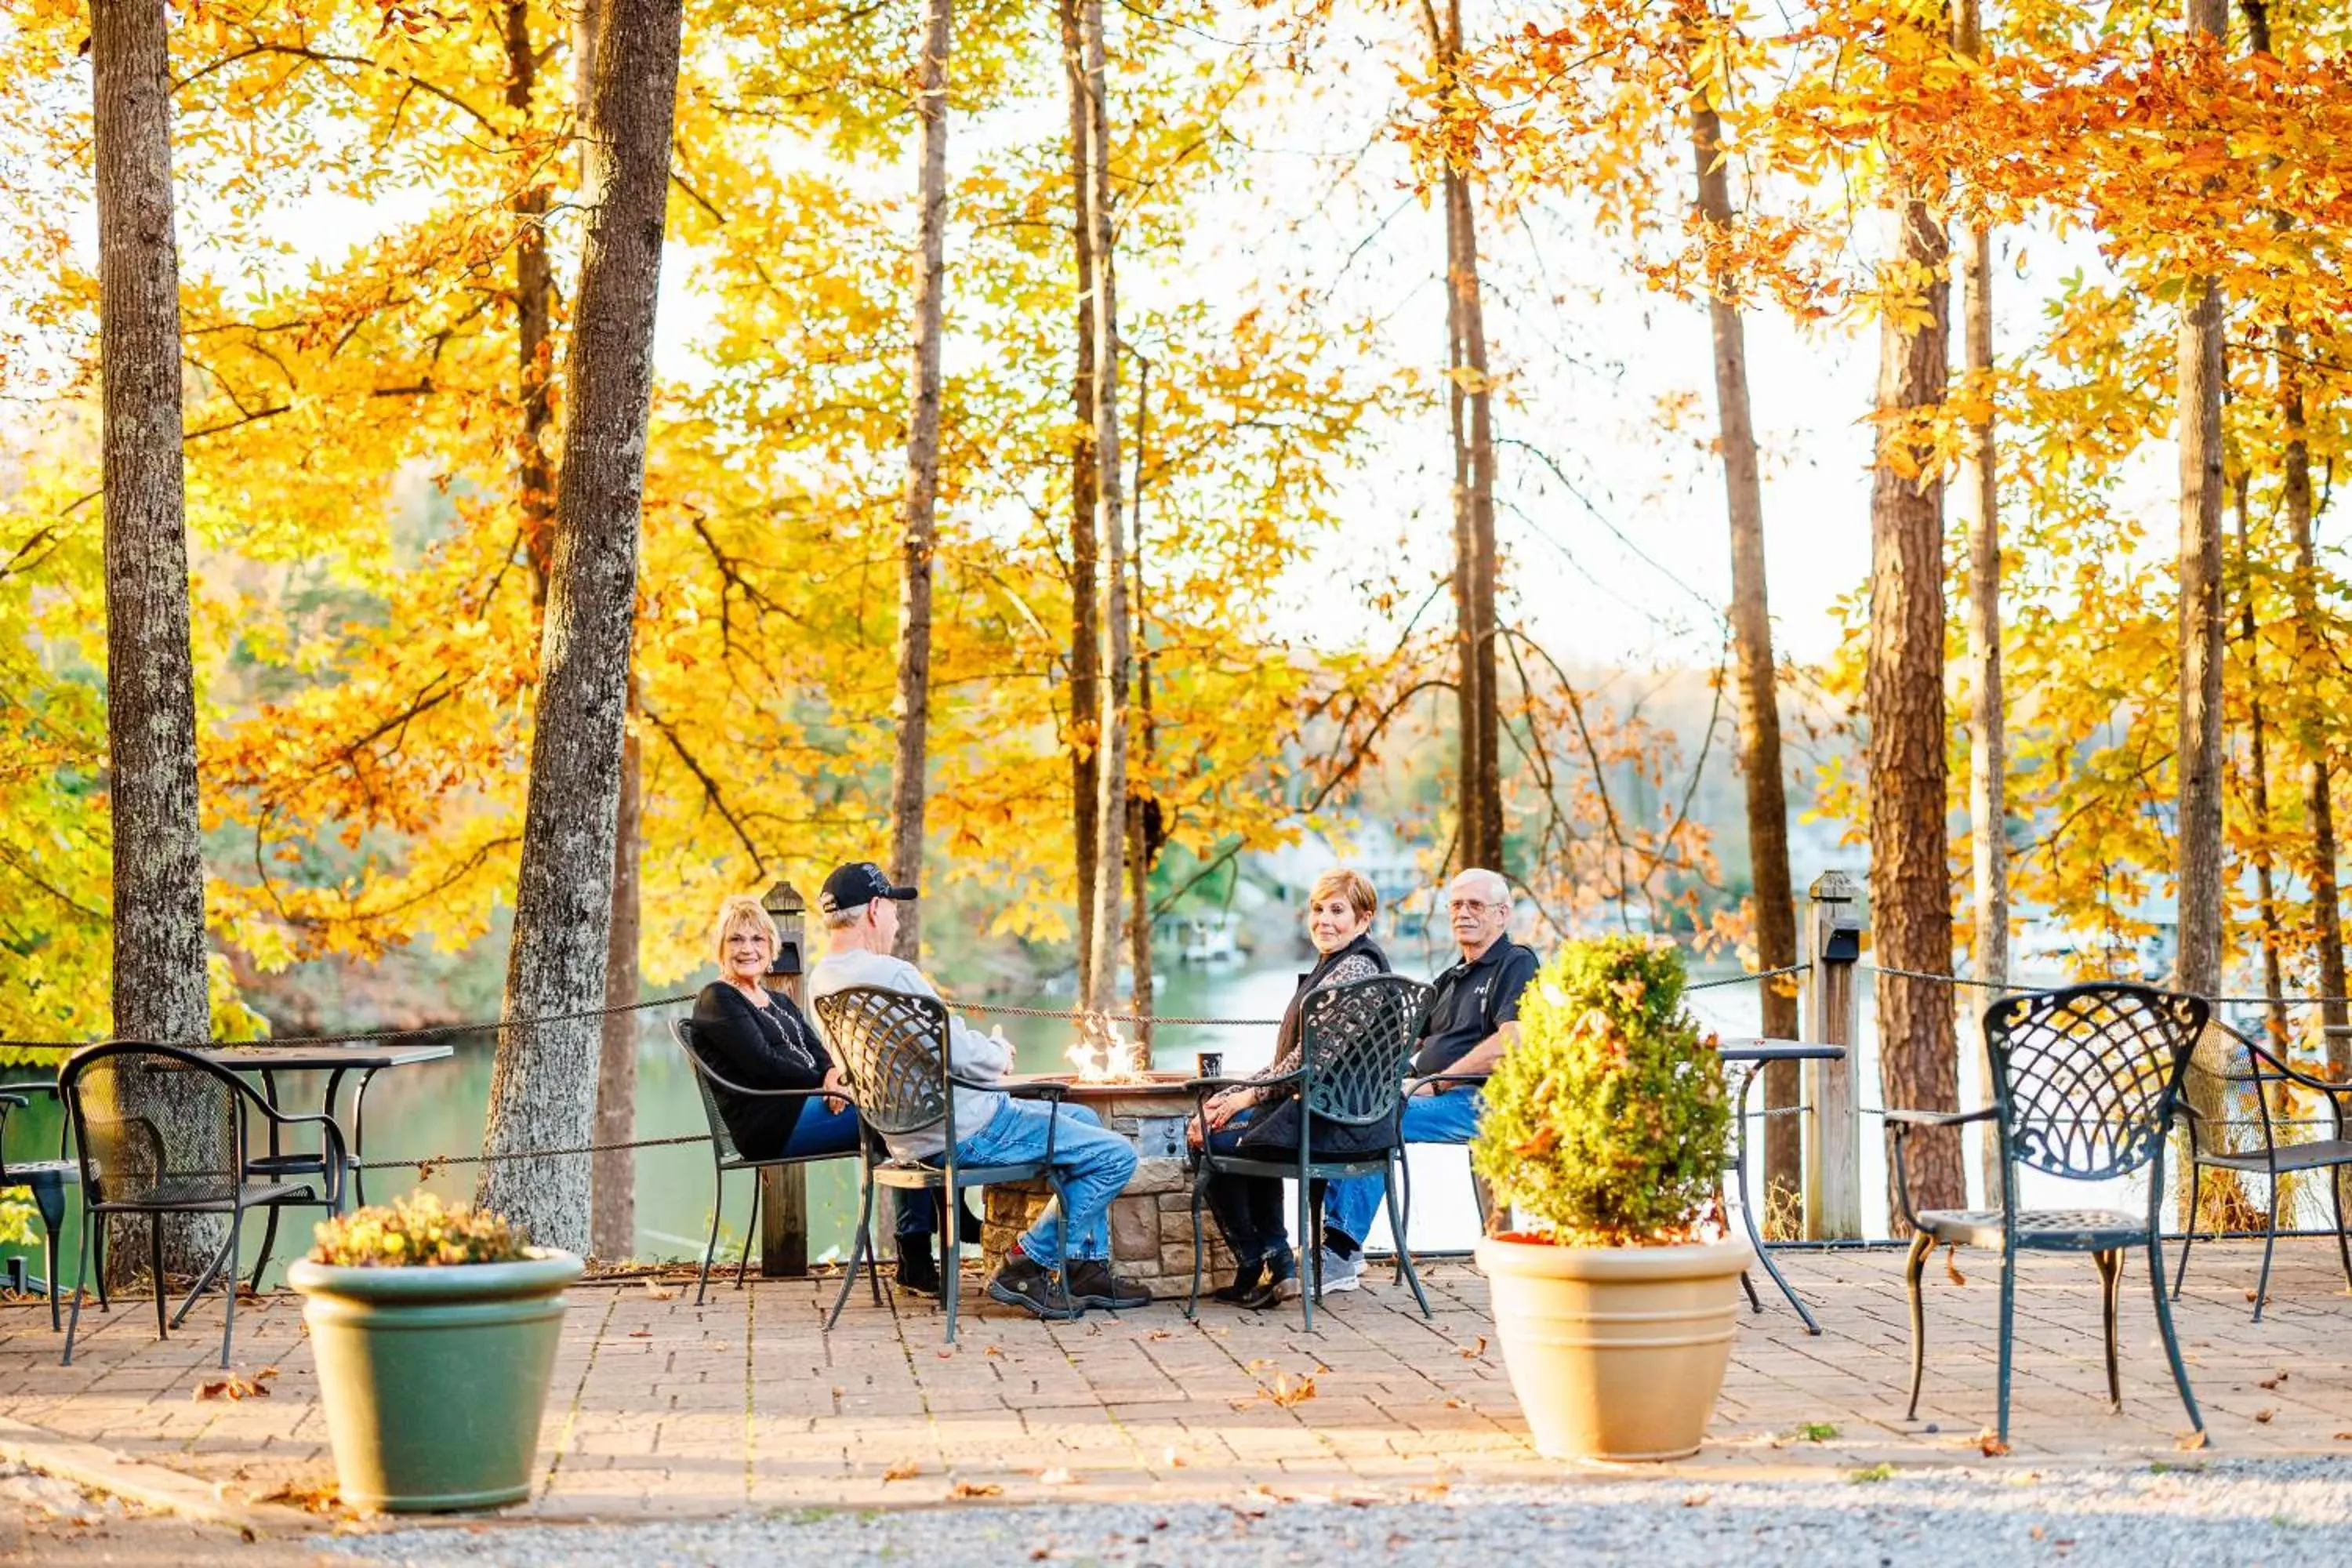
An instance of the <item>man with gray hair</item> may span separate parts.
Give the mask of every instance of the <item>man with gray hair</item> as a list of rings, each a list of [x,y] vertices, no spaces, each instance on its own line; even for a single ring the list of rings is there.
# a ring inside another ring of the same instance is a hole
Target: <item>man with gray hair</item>
[[[1535,951],[1508,939],[1512,897],[1507,880],[1494,870],[1470,868],[1454,878],[1446,889],[1447,910],[1462,960],[1433,980],[1432,1000],[1407,1086],[1401,1131],[1404,1142],[1466,1144],[1475,1136],[1483,1106],[1479,1084],[1456,1079],[1483,1079],[1517,1040],[1519,997],[1540,966]],[[1363,1268],[1361,1245],[1385,1197],[1386,1175],[1375,1174],[1332,1183],[1327,1192],[1321,1274],[1324,1291],[1357,1289]]]

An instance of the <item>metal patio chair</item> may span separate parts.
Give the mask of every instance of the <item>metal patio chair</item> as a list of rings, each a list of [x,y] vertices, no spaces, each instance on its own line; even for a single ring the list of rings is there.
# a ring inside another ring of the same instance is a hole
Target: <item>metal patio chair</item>
[[[693,1020],[685,1018],[671,1019],[670,1028],[688,1064],[709,1126],[714,1166],[713,1211],[710,1233],[701,1264],[696,1304],[703,1304],[723,1215],[724,1176],[730,1172],[764,1170],[856,1157],[848,1152],[760,1159],[744,1155],[725,1121],[714,1090],[763,1099],[808,1100],[825,1097],[824,1089],[755,1089],[730,1081],[708,1063],[695,1042]],[[743,1286],[753,1237],[758,1231],[762,1184],[754,1179],[751,1211],[736,1272],[736,1289]]]
[[[46,1161],[8,1160],[5,1151],[5,1121],[9,1109],[26,1109],[33,1095],[58,1096],[58,1084],[45,1080],[32,1080],[0,1085],[0,1190],[20,1186],[28,1189],[42,1221],[46,1271],[41,1283],[47,1293],[54,1331],[61,1327],[59,1291],[61,1231],[66,1211],[66,1187],[79,1184],[79,1167],[65,1156],[66,1140],[60,1129],[59,1159]]]
[[[82,1048],[68,1058],[57,1087],[68,1113],[82,1194],[82,1223],[77,1283],[68,1323],[64,1362],[70,1365],[94,1233],[110,1215],[144,1215],[148,1220],[159,1337],[168,1337],[168,1286],[163,1264],[163,1217],[167,1215],[222,1214],[230,1221],[227,1238],[183,1305],[180,1316],[215,1276],[226,1290],[221,1365],[230,1362],[236,1289],[236,1258],[246,1211],[284,1205],[319,1205],[339,1213],[349,1157],[340,1126],[325,1113],[282,1113],[236,1074],[190,1050],[155,1043],[113,1041]],[[255,1179],[249,1135],[252,1110],[275,1128],[318,1124],[320,1170],[315,1181]],[[127,1111],[159,1076],[175,1079],[175,1110],[161,1118]]]
[[[960,1086],[1059,1103],[1068,1086],[1053,1082],[1020,1085],[980,1082],[955,1075],[950,1064],[948,1009],[935,998],[861,985],[816,998],[814,1008],[871,1136],[861,1142],[859,1219],[847,1270],[825,1326],[830,1331],[845,1308],[862,1262],[874,1279],[872,1221],[876,1187],[939,1191],[940,1267],[947,1343],[956,1342],[961,1282],[959,1217],[961,1193],[970,1187],[1043,1179],[1053,1193],[1063,1256],[1067,1259],[1067,1204],[1053,1163],[1056,1125],[1049,1126],[1045,1157],[1037,1161],[979,1167],[959,1162],[953,1088]],[[897,1159],[877,1140],[926,1132],[937,1129],[945,1142],[940,1154],[917,1162]],[[1067,1302],[1067,1268],[1059,1272]]]
[[[1396,1277],[1409,1284],[1425,1318],[1432,1315],[1405,1238],[1408,1210],[1401,1129],[1403,1077],[1419,1042],[1420,1026],[1433,993],[1428,985],[1401,976],[1386,974],[1309,992],[1302,1008],[1300,1066],[1270,1080],[1224,1077],[1192,1080],[1201,1145],[1197,1152],[1192,1206],[1193,1273],[1186,1316],[1195,1317],[1204,1258],[1202,1214],[1208,1176],[1217,1173],[1293,1180],[1300,1245],[1313,1258],[1314,1217],[1320,1184],[1338,1179],[1383,1173],[1385,1207],[1396,1247]],[[1298,1144],[1294,1159],[1260,1159],[1245,1152],[1217,1153],[1208,1146],[1205,1107],[1212,1092],[1244,1082],[1261,1087],[1296,1084],[1302,1112]],[[1311,1146],[1318,1124],[1388,1130],[1385,1146],[1370,1153],[1318,1158]],[[1300,1294],[1304,1327],[1311,1331],[1314,1306],[1321,1294],[1320,1268],[1312,1267]]]
[[[2283,1177],[2302,1173],[2325,1173],[2336,1222],[2336,1240],[2348,1289],[2352,1288],[2352,1245],[2346,1237],[2343,1180],[2335,1173],[2352,1164],[2352,1141],[2347,1138],[2345,1100],[2352,1094],[2352,1083],[2331,1082],[2294,1068],[2284,1058],[2215,1019],[2206,1029],[2235,1043],[2244,1056],[2244,1071],[2212,1075],[2225,1086],[2251,1090],[2252,1116],[2212,1125],[2184,1100],[2178,1109],[2188,1126],[2192,1192],[2172,1289],[2176,1301],[2184,1283],[2204,1174],[2209,1168],[2262,1176],[2268,1185],[2268,1209],[2263,1258],[2252,1320],[2262,1321],[2278,1228]],[[2319,1093],[2327,1110],[2330,1137],[2287,1142],[2280,1137],[2298,1123],[2273,1110],[2271,1096],[2297,1087]],[[2231,1131],[2252,1128],[2259,1138],[2233,1138]],[[2190,1072],[2206,1070],[2192,1061]]]
[[[1905,1275],[1913,1330],[1913,1370],[1907,1419],[1915,1419],[1924,1369],[1925,1323],[1921,1282],[1927,1258],[1939,1244],[2000,1248],[2002,1255],[1998,1352],[1998,1437],[2008,1441],[2017,1255],[2021,1250],[2090,1253],[2102,1279],[2106,1373],[2112,1408],[2121,1408],[2116,1321],[2126,1247],[2145,1248],[2161,1335],[2177,1387],[2195,1430],[2203,1430],[2171,1319],[2160,1249],[2164,1150],[2187,1063],[2210,1014],[2205,1000],[2131,984],[2100,984],[2005,998],[1986,1010],[1983,1021],[1996,1104],[1970,1112],[1885,1111],[1894,1140],[1898,1206],[1914,1231]],[[1916,1128],[1953,1127],[1990,1118],[1997,1121],[2004,1154],[2000,1209],[1913,1211],[1905,1157],[1906,1135]],[[2146,1214],[2093,1208],[2020,1211],[2017,1199],[2019,1165],[2070,1181],[2105,1181],[2149,1170]]]

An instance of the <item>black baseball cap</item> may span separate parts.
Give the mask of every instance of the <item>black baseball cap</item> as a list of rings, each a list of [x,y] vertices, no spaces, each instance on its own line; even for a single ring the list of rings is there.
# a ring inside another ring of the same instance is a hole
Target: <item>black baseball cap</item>
[[[912,900],[918,897],[917,888],[894,886],[879,867],[868,860],[843,865],[833,871],[824,880],[818,899],[819,912],[828,914],[862,906],[877,899]]]

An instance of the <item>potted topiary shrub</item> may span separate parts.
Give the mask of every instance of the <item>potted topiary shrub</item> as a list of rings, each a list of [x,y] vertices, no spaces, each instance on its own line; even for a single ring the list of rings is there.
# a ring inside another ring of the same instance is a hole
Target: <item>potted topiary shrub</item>
[[[1665,1460],[1696,1452],[1722,1382],[1735,1325],[1738,1279],[1753,1256],[1745,1241],[1725,1237],[1718,1193],[1733,1113],[1715,1043],[1683,1008],[1684,962],[1672,946],[1630,936],[1568,942],[1540,970],[1519,1003],[1519,1036],[1489,1079],[1472,1163],[1496,1193],[1498,1216],[1514,1209],[1533,1230],[1483,1237],[1475,1259],[1489,1280],[1498,1338],[1514,1390],[1541,1452],[1553,1456]]]
[[[288,1284],[302,1296],[342,1500],[352,1507],[392,1511],[436,1511],[494,1507],[528,1499],[539,1432],[566,1303],[562,1291],[583,1269],[578,1256],[529,1246],[521,1233],[499,1215],[450,1207],[423,1192],[319,1224],[313,1251],[289,1268]]]

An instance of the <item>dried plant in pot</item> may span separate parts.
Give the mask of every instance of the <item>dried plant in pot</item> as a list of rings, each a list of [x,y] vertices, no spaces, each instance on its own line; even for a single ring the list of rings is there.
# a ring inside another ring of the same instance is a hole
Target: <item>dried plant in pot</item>
[[[343,1501],[356,1508],[391,1511],[438,1511],[497,1507],[528,1499],[539,1432],[566,1303],[563,1291],[583,1269],[576,1255],[537,1247],[500,1216],[452,1207],[421,1192],[320,1224],[312,1252],[289,1268],[288,1285],[302,1296]]]
[[[1490,1282],[1497,1334],[1517,1395],[1540,1452],[1558,1457],[1666,1460],[1696,1452],[1720,1387],[1736,1324],[1738,1278],[1753,1258],[1746,1242],[1724,1237],[1718,1189],[1734,1114],[1714,1039],[1684,1007],[1685,967],[1676,949],[1642,938],[1617,937],[1566,943],[1548,960],[1520,1001],[1519,1037],[1489,1079],[1472,1163],[1527,1229],[1484,1237],[1475,1256]]]

